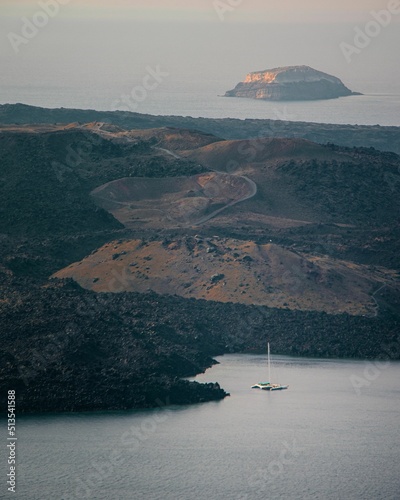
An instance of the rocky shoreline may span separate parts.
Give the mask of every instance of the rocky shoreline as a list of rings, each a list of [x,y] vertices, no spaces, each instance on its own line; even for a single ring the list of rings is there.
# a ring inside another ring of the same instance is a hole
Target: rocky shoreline
[[[30,413],[111,410],[158,407],[163,404],[189,404],[222,399],[228,395],[217,383],[201,384],[181,379],[203,372],[214,364],[213,356],[231,352],[264,352],[266,339],[272,342],[277,353],[297,356],[399,359],[400,353],[393,351],[399,329],[398,318],[389,316],[372,319],[368,318],[312,312],[304,312],[186,299],[149,293],[96,294],[82,289],[71,281],[57,281],[45,288],[32,282],[14,279],[12,283],[2,281],[2,290],[8,290],[8,302],[0,304],[3,348],[0,352],[0,394],[4,396],[10,387],[16,390],[19,413]]]

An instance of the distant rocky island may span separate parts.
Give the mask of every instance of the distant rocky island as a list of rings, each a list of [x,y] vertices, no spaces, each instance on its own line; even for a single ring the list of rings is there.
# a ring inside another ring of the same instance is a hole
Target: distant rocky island
[[[340,79],[328,74],[314,69],[308,66],[290,66],[249,73],[246,77],[244,81],[239,83],[234,89],[226,92],[225,97],[240,97],[256,99],[279,101],[300,100],[315,100],[330,99],[352,95],[361,95],[360,93],[354,92],[347,88]]]

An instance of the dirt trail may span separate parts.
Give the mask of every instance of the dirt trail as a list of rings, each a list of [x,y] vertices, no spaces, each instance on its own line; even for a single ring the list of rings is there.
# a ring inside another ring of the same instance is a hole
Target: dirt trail
[[[247,200],[253,198],[257,193],[257,187],[256,183],[247,177],[238,175],[238,177],[246,181],[250,189],[250,193],[238,200],[233,201],[230,203],[206,216],[205,216],[195,223],[195,225],[199,225],[204,223],[213,218],[223,211],[230,207]],[[155,149],[162,151],[172,156],[177,159],[182,159],[182,157],[173,152],[169,150],[164,148],[160,148],[156,147]],[[225,172],[220,171],[207,167],[211,171],[221,174],[225,174]],[[235,175],[234,173],[229,175]]]
[[[215,217],[228,208],[254,197],[257,192],[257,184],[246,176],[237,175],[236,177],[243,179],[249,188],[249,194],[246,195],[239,199],[226,204],[226,205],[203,217],[194,224],[196,225],[200,225]],[[104,129],[104,123],[99,122],[92,125],[92,131],[108,138],[115,136],[115,134]],[[163,152],[179,160],[183,159],[180,155],[168,149],[154,146],[152,149]],[[227,175],[226,172],[221,171],[208,167],[209,170],[219,174]],[[113,203],[124,206],[128,206],[130,202],[113,201]],[[98,198],[107,201],[104,197],[98,196],[97,192],[99,187],[92,192],[96,193]],[[134,142],[135,141],[128,136],[123,136],[127,139],[125,140]],[[115,181],[111,181],[105,185],[106,186]],[[104,189],[104,185],[100,187]],[[231,175],[236,175],[232,173]]]

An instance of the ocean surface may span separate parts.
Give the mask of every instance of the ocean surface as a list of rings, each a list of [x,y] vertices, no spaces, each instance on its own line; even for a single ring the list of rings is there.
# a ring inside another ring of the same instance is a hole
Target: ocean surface
[[[204,83],[195,85],[191,82],[163,81],[155,90],[136,94],[140,101],[132,99],[132,90],[140,86],[140,80],[130,84],[117,82],[107,85],[99,81],[94,81],[89,88],[84,85],[79,87],[67,86],[62,87],[47,85],[2,85],[0,95],[0,103],[21,103],[50,108],[63,107],[104,111],[117,109],[157,115],[171,115],[214,118],[236,118],[243,119],[250,118],[313,122],[321,123],[400,126],[400,93],[373,93],[330,100],[286,102],[277,102],[221,97],[230,85],[217,82]],[[127,104],[124,104],[124,96],[128,96]]]
[[[217,359],[221,362],[196,378],[200,381],[218,381],[231,395],[223,401],[184,407],[164,407],[162,401],[158,410],[47,415],[20,417],[17,422],[18,448],[18,492],[15,498],[34,500],[74,499],[119,500],[236,500],[291,499],[398,500],[400,488],[400,362],[374,365],[366,361],[327,360],[273,356],[273,381],[291,385],[288,390],[274,393],[250,389],[251,384],[266,379],[266,355],[226,355]]]

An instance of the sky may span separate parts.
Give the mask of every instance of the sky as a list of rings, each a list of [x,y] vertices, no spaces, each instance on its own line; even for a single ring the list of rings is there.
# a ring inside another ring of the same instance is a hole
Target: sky
[[[398,61],[398,48],[400,44],[400,14],[389,14],[387,26],[379,26],[377,35],[369,38],[367,46],[350,55],[352,60],[346,60],[342,45],[353,46],[357,28],[363,32],[368,22],[374,21],[373,12],[386,11],[391,2],[397,2],[400,12],[400,0],[112,0],[0,0],[0,88],[33,88],[45,85],[56,87],[71,87],[88,86],[95,81],[104,85],[131,86],[142,78],[147,67],[160,65],[171,75],[167,82],[171,89],[182,83],[203,82],[204,86],[213,86],[212,92],[222,92],[232,87],[249,72],[280,66],[305,64],[339,77],[351,88],[365,92],[400,92],[400,71]],[[40,19],[41,6],[56,3],[57,13],[28,40],[23,43],[15,42],[22,35],[26,20]],[[14,45],[9,39],[14,37]]]
[[[216,21],[215,14],[216,8],[224,9],[224,3],[230,15],[230,22],[290,22],[301,23],[330,21],[330,23],[339,22],[354,22],[366,19],[369,11],[387,8],[389,1],[385,0],[240,0],[223,0],[219,2],[212,0],[112,0],[60,0],[60,4],[65,3],[62,15],[67,16],[81,15],[99,18],[104,16],[142,18],[163,21],[166,14],[169,19],[186,21],[190,20],[200,20]],[[7,16],[19,15],[38,8],[38,0],[0,0],[0,7]]]
[[[225,20],[232,22],[240,22],[263,23],[267,22],[315,23],[326,22],[330,23],[361,22],[368,19],[369,11],[387,9],[390,0],[256,0],[112,0],[59,0],[63,6],[59,16],[74,17],[108,18],[113,17],[137,19],[144,19],[162,22],[166,20],[185,21],[221,21],[217,11],[226,13]],[[3,15],[12,16],[19,16],[38,9],[38,0],[0,0],[0,7]],[[56,0],[41,0],[45,2],[51,2]]]

